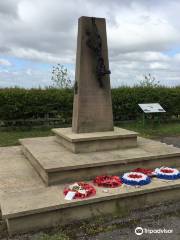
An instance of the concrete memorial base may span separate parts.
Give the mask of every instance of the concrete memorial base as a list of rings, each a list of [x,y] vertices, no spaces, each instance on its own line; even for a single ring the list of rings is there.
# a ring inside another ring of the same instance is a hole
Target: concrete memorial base
[[[155,179],[148,185],[137,188],[124,185],[114,189],[108,189],[104,193],[104,187],[95,187],[97,192],[95,196],[85,199],[68,201],[64,199],[63,190],[69,183],[80,180],[92,180],[95,176],[103,174],[121,174],[137,167],[155,168],[156,167],[166,166],[180,168],[180,149],[159,142],[138,137],[137,140],[137,147],[126,149],[120,149],[87,153],[81,153],[77,154],[70,151],[66,148],[57,143],[55,137],[38,138],[24,139],[20,141],[23,146],[0,148],[0,202],[2,217],[7,224],[9,234],[28,232],[50,227],[57,225],[66,224],[78,220],[106,214],[118,214],[122,216],[129,213],[130,210],[162,203],[168,201],[175,201],[180,199],[180,180],[170,181]],[[48,186],[48,185],[56,184],[56,186]]]
[[[180,149],[170,147],[162,143],[138,137],[137,142],[137,147],[125,149],[118,149],[114,150],[75,154],[56,142],[56,137],[43,137],[41,138],[33,138],[20,140],[24,154],[36,170],[46,185],[50,185],[75,181],[92,179],[92,178],[102,174],[119,174],[130,170],[134,168],[141,167],[153,168],[165,165],[177,167],[180,167]]]
[[[139,135],[135,132],[120,128],[115,127],[113,131],[96,132],[88,133],[76,133],[72,132],[72,128],[65,128],[53,129],[52,131],[56,134],[56,138],[57,142],[58,142],[69,150],[75,153],[88,152],[100,151],[111,150],[122,148],[135,147],[137,146],[137,135]]]
[[[65,201],[63,193],[64,185],[55,186],[42,189],[38,189],[21,193],[13,193],[5,194],[1,199],[1,203],[2,217],[6,220],[9,234],[11,235],[17,233],[23,233],[61,225],[72,223],[72,222],[88,218],[93,218],[96,216],[103,216],[109,214],[115,214],[123,217],[129,215],[131,210],[148,207],[171,201],[178,201],[180,198],[180,180],[172,181],[163,181],[158,179],[154,179],[151,184],[140,188],[130,187],[124,185],[118,188],[110,189],[105,193],[102,188],[95,187],[97,192],[95,196],[87,199],[79,200]]]

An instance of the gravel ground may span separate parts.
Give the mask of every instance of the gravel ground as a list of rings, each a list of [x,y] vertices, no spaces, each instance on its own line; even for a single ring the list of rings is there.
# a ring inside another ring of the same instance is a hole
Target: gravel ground
[[[131,215],[126,218],[110,217],[106,219],[105,218],[99,222],[95,223],[90,222],[85,224],[81,223],[74,226],[75,225],[70,226],[68,229],[64,229],[65,236],[70,238],[63,238],[55,236],[54,234],[57,234],[57,229],[52,230],[48,232],[49,238],[41,238],[42,233],[26,234],[9,238],[0,238],[4,240],[6,239],[13,240],[64,240],[68,239],[73,240],[133,240],[171,240],[180,240],[180,202],[171,203],[165,204],[151,208],[147,208],[143,210],[137,210],[132,212]],[[162,229],[171,230],[173,233],[143,233],[140,237],[135,234],[135,227],[142,227],[143,229],[156,230]]]
[[[176,136],[178,137],[164,137],[160,140],[163,142],[168,144],[173,145],[177,147],[180,147],[180,136]]]
[[[175,203],[177,204],[171,204],[150,209],[146,209],[146,210],[142,212],[138,211],[136,212],[135,216],[130,216],[132,223],[128,222],[124,226],[124,227],[120,225],[115,229],[111,231],[107,232],[102,232],[95,236],[87,238],[89,240],[112,240],[110,239],[117,240],[135,240],[137,239],[144,240],[148,239],[153,240],[164,240],[162,239],[171,240],[179,240],[180,238],[180,228],[179,230],[180,222],[180,203]],[[171,233],[143,233],[143,234],[139,236],[135,234],[135,230],[138,226],[144,229],[155,230],[163,229],[170,230],[173,232]],[[135,221],[132,221],[133,217]],[[122,222],[122,219],[118,219],[121,220]],[[80,239],[83,240],[83,238]]]

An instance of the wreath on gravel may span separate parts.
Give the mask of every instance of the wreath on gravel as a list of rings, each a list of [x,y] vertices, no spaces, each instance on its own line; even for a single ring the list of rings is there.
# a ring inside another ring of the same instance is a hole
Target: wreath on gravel
[[[160,168],[156,168],[155,171],[156,177],[162,179],[171,180],[175,180],[180,178],[180,173],[178,169],[167,167],[162,167]]]
[[[113,188],[118,187],[122,185],[122,181],[121,180],[118,176],[113,176],[103,175],[101,176],[97,176],[93,181],[94,184],[98,186],[109,188]]]
[[[142,173],[138,172],[128,172],[130,173],[125,173],[122,177],[122,182],[125,184],[135,186],[137,185],[142,186],[150,183],[151,181],[150,177]]]
[[[75,182],[75,183],[70,185],[64,189],[64,191],[65,197],[69,191],[74,192],[76,193],[74,197],[74,199],[79,199],[86,198],[92,196],[96,194],[96,192],[95,188],[91,185],[87,183],[83,182]]]
[[[150,177],[153,177],[155,175],[154,170],[145,168],[137,168],[131,171],[133,172],[137,172],[142,173]]]

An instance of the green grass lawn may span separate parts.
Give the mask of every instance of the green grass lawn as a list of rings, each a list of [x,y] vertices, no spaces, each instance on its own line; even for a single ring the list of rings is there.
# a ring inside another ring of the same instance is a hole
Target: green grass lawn
[[[15,130],[1,131],[0,134],[0,146],[6,146],[19,145],[18,139],[25,138],[39,137],[43,137],[53,135],[53,134],[50,129],[46,128],[41,128],[43,129],[39,129]]]
[[[175,121],[177,122],[161,123],[150,123],[148,122],[143,126],[141,122],[136,122],[120,124],[117,126],[124,128],[135,131],[140,133],[140,135],[144,137],[157,138],[168,136],[175,136],[180,135],[180,122],[179,122]]]
[[[161,123],[161,124],[155,123],[157,124],[147,123],[143,128],[143,125],[139,122],[135,122],[131,123],[122,123],[117,125],[117,126],[131,130],[139,132],[141,136],[153,138],[168,136],[171,136],[180,135],[180,122]],[[17,145],[19,144],[18,139],[22,138],[41,137],[49,136],[53,135],[50,128],[44,128],[38,129],[40,128],[36,128],[32,129],[20,130],[15,130],[1,131],[0,134],[0,146],[8,146]]]

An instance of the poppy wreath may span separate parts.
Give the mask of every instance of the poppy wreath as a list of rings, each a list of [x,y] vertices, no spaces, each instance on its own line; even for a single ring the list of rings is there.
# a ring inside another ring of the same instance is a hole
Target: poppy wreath
[[[109,188],[113,188],[118,187],[122,185],[122,181],[121,180],[118,176],[113,176],[103,175],[101,176],[97,176],[93,181],[93,182],[95,185]]]
[[[137,168],[131,171],[134,172],[139,172],[144,174],[150,177],[152,177],[156,174],[154,174],[154,170],[150,169],[142,168]]]
[[[175,180],[180,178],[180,174],[179,170],[178,170],[174,168],[166,167],[162,167],[160,168],[156,168],[155,171],[156,177],[162,179],[171,180]]]
[[[64,189],[64,193],[66,196],[69,191],[76,192],[75,197],[74,195],[74,199],[78,199],[79,197],[79,199],[86,198],[92,196],[96,194],[96,192],[95,188],[91,185],[87,183],[83,182],[75,182],[74,184],[70,185]]]
[[[128,172],[130,173],[125,173],[122,177],[122,182],[125,184],[135,186],[137,185],[142,186],[150,183],[151,181],[150,177],[149,177],[146,175],[142,173],[138,172]]]

